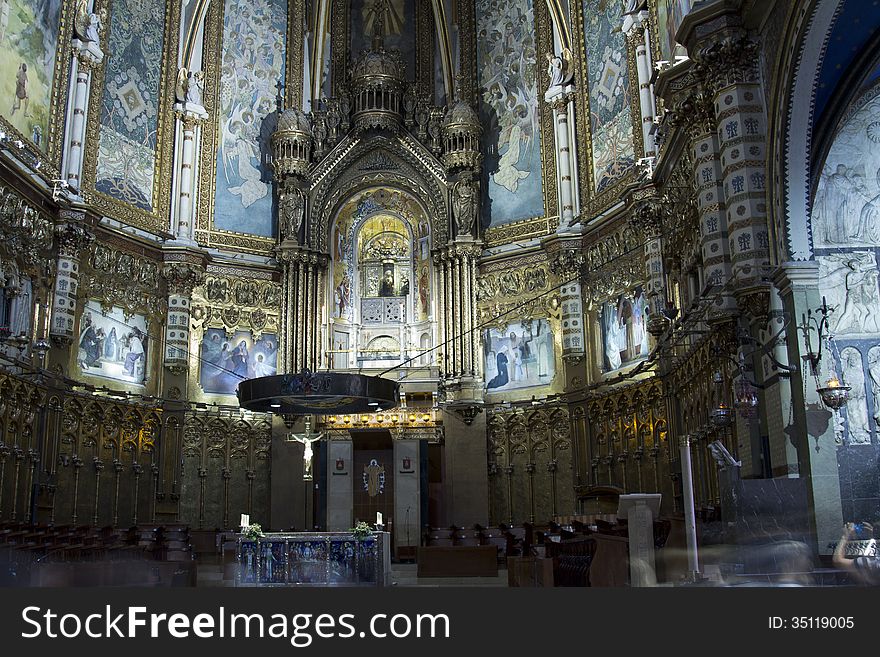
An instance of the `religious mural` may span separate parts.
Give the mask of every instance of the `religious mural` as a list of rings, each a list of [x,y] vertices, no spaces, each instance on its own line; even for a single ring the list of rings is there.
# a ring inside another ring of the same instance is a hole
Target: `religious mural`
[[[674,57],[687,55],[686,49],[676,42],[675,35],[684,17],[691,10],[692,0],[655,0],[658,28],[660,52],[662,60],[673,62]]]
[[[84,374],[106,378],[125,383],[144,384],[146,375],[149,338],[145,316],[137,314],[126,317],[121,308],[113,306],[109,311],[102,310],[100,303],[95,300],[89,300],[85,305],[80,321],[77,363]]]
[[[106,49],[104,88],[102,97],[96,189],[114,198],[146,211],[152,211],[154,202],[153,188],[155,175],[158,120],[163,68],[156,63],[163,60],[166,3],[161,0],[119,0],[113,3],[109,31],[109,39]]]
[[[351,51],[353,60],[371,46],[371,40],[381,20],[385,49],[398,49],[406,66],[407,78],[414,79],[415,63],[415,45],[416,29],[414,12],[415,2],[408,0],[351,0]]]
[[[484,223],[499,224],[543,215],[541,147],[538,101],[537,53],[534,8],[531,0],[477,0],[477,63],[481,92],[480,117],[484,128],[485,176],[484,185],[489,193],[483,204]]]
[[[49,125],[51,96],[62,0],[0,0],[0,43],[4,56],[0,61],[0,95],[4,100],[0,108],[0,112],[10,124],[42,151],[46,151]]]
[[[603,303],[599,312],[602,352],[602,371],[613,371],[647,356],[649,352],[647,325],[648,309],[643,289],[640,285],[631,293],[619,295],[615,300]]]
[[[270,152],[269,141],[275,126],[274,119],[285,71],[285,46],[287,30],[287,2],[283,0],[226,0],[224,13],[223,50],[220,75],[219,150],[217,154],[217,178],[215,195],[214,228],[273,238],[275,232],[275,223],[272,208],[272,168],[262,154]]]
[[[547,319],[536,319],[509,324],[503,331],[495,328],[484,331],[483,345],[485,365],[486,392],[497,392],[550,384],[555,374],[555,351],[553,335]]]
[[[230,339],[224,329],[211,328],[205,331],[200,350],[200,385],[206,393],[234,395],[240,382],[247,379],[276,375],[277,370],[277,355],[278,343],[275,335],[267,333],[256,339],[250,331],[236,331]]]
[[[583,5],[585,47],[586,51],[591,131],[593,150],[593,174],[596,192],[600,192],[611,183],[620,177],[634,164],[635,156],[626,42],[621,29],[623,7],[621,2],[607,2],[603,0],[584,0]]]
[[[854,105],[855,109],[842,123],[822,168],[812,209],[812,235],[815,248],[855,247],[880,245],[880,134],[880,84],[870,90]]]

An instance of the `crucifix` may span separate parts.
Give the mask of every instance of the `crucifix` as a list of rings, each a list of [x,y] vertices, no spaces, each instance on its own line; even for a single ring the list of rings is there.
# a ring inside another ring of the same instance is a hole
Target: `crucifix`
[[[305,419],[305,429],[304,433],[287,433],[287,442],[301,442],[304,446],[304,450],[303,457],[304,461],[303,480],[313,480],[312,466],[313,462],[313,454],[312,443],[316,442],[324,436],[324,432],[312,433],[311,428],[311,415]]]

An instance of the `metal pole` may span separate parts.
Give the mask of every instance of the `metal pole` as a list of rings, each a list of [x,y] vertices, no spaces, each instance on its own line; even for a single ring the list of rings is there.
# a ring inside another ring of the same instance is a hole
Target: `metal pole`
[[[700,577],[695,517],[693,479],[690,445],[690,435],[685,435],[680,443],[682,478],[682,491],[686,528],[688,563],[688,568],[692,581],[697,581]]]

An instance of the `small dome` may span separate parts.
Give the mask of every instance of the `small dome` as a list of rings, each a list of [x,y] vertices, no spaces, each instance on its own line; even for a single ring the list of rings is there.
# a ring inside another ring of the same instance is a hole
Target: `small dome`
[[[303,112],[295,108],[291,108],[283,111],[278,120],[276,130],[278,132],[296,131],[311,134],[311,127],[307,118]]]
[[[397,50],[387,51],[382,48],[366,50],[358,59],[353,68],[352,78],[355,83],[364,79],[377,78],[390,78],[397,81],[402,81],[405,76],[403,62],[400,54]]]
[[[445,124],[447,127],[456,126],[469,126],[482,127],[479,118],[475,110],[466,102],[459,100],[455,104],[449,111],[445,119]]]

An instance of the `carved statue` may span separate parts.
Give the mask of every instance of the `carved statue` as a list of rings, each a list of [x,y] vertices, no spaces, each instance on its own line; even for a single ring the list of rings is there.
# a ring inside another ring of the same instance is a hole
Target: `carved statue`
[[[570,84],[573,78],[573,70],[571,52],[566,48],[559,54],[546,53],[546,57],[548,62],[549,89],[556,87],[561,87]]]
[[[98,44],[100,40],[101,18],[97,13],[89,12],[88,7],[88,0],[79,0],[77,4],[76,13],[74,19],[74,31],[76,36],[83,41]]]
[[[305,205],[305,199],[302,191],[294,188],[283,193],[280,202],[280,206],[282,238],[289,240],[296,240],[298,236],[303,220]]]
[[[477,211],[477,193],[475,185],[468,179],[463,179],[456,183],[453,192],[453,211],[458,233],[460,235],[470,235],[472,233]]]
[[[195,72],[190,72],[187,79],[187,84],[185,97],[186,103],[201,106],[203,101],[204,79],[204,71],[197,71]]]

